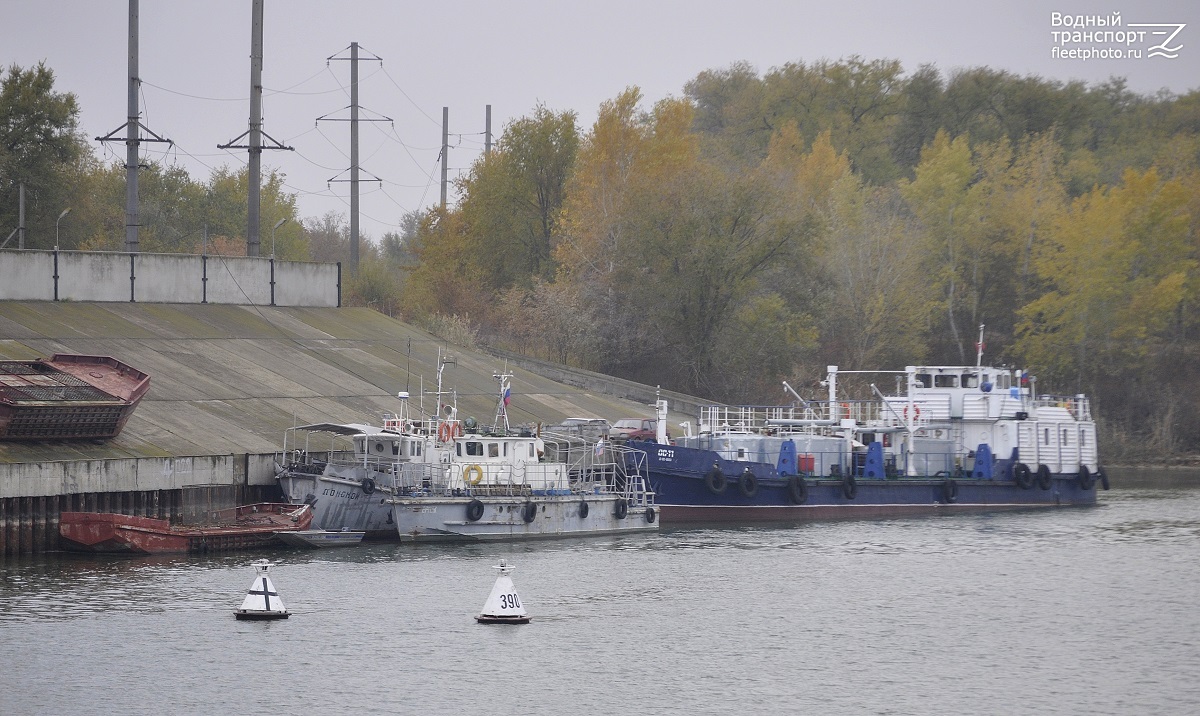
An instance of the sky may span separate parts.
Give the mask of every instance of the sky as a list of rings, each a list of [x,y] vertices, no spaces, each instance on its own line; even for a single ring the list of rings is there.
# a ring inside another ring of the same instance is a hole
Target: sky
[[[630,86],[640,87],[647,110],[659,99],[683,96],[685,84],[701,72],[747,61],[762,74],[787,63],[862,57],[899,60],[907,74],[929,63],[944,72],[981,66],[1058,81],[1100,82],[1124,76],[1130,89],[1143,94],[1200,90],[1200,4],[1194,0],[935,1],[659,0],[551,1],[265,0],[263,130],[291,151],[264,151],[262,167],[282,172],[304,218],[349,214],[350,128],[350,47],[359,43],[359,69],[360,118],[359,138],[361,235],[375,240],[399,227],[402,215],[437,204],[439,197],[442,108],[449,108],[449,178],[463,175],[483,152],[486,108],[491,105],[493,138],[499,138],[507,122],[531,115],[540,104],[555,112],[574,111],[581,131],[590,129],[600,105]],[[219,166],[239,170],[247,164],[246,150],[218,150],[248,130],[252,0],[144,0],[139,3],[139,102],[142,124],[175,144],[143,143],[143,158],[184,167],[196,181],[206,181]],[[123,132],[127,114],[128,0],[0,0],[0,61],[25,68],[43,61],[56,73],[55,90],[78,96],[81,129],[88,139]],[[1164,32],[1134,25],[1187,25],[1162,45],[1171,52],[1153,53],[1154,34],[1119,43],[1110,35],[1080,43],[1053,32]],[[104,160],[124,163],[124,144],[91,142]],[[1075,27],[1075,19],[1107,18],[1119,12],[1121,25]]]

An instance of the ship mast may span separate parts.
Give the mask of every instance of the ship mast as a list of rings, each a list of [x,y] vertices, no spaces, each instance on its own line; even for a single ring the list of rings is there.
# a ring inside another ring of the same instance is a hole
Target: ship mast
[[[506,435],[510,428],[507,411],[507,406],[511,399],[511,387],[510,382],[513,375],[506,372],[493,374],[493,378],[497,380],[499,384],[499,393],[495,416],[493,424],[498,430],[502,425]]]

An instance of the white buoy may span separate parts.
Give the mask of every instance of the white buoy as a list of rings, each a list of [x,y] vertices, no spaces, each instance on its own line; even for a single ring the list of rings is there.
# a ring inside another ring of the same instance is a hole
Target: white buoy
[[[235,611],[235,618],[241,620],[261,620],[284,619],[290,617],[268,575],[271,565],[270,560],[262,559],[252,564],[256,571],[256,575],[240,608]]]
[[[530,621],[523,606],[511,579],[507,574],[515,568],[502,560],[500,564],[492,567],[500,572],[480,615],[476,617],[477,622],[493,624],[502,623],[522,624]]]

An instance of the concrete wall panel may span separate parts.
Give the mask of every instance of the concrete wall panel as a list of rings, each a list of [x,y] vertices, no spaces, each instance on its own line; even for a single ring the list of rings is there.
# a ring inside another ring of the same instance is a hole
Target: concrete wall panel
[[[275,306],[295,306],[338,307],[338,264],[304,263],[275,261]]]
[[[242,257],[209,257],[208,264],[207,299],[208,303],[252,305],[270,305],[270,260]]]
[[[58,252],[58,300],[83,301],[131,301],[131,262],[129,254],[114,254],[79,252]]]
[[[204,282],[201,272],[201,259],[195,256],[154,254],[137,254],[136,262],[135,300],[141,302],[178,303],[202,303]]]
[[[53,252],[35,251],[6,251],[0,251],[0,297],[9,300],[23,300],[48,301],[54,299],[54,289],[52,277],[54,272]]]

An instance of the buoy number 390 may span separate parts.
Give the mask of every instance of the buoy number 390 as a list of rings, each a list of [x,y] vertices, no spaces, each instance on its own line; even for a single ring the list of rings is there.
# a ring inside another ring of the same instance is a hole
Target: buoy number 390
[[[501,605],[502,609],[515,609],[521,607],[518,596],[515,594],[501,594]]]

